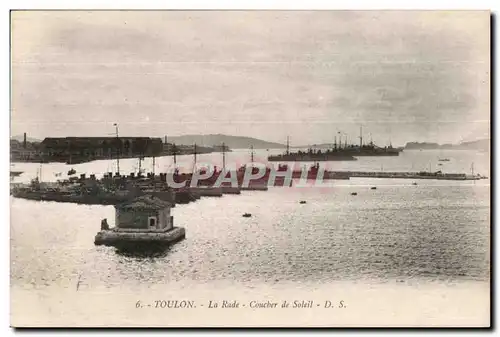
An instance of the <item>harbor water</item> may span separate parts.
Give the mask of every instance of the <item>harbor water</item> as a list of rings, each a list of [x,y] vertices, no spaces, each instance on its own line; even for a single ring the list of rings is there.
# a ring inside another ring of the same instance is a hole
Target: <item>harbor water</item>
[[[75,321],[82,323],[82,316],[91,324],[127,324],[127,316],[142,317],[145,325],[189,325],[188,313],[137,312],[136,301],[151,299],[191,299],[199,302],[210,298],[242,301],[246,298],[314,300],[319,301],[344,299],[353,310],[334,315],[324,312],[305,312],[292,322],[299,324],[335,324],[336,320],[369,324],[370,319],[359,317],[365,314],[381,325],[395,315],[402,315],[398,322],[416,324],[441,314],[449,320],[445,323],[486,324],[489,311],[490,261],[490,180],[470,181],[415,180],[391,179],[352,178],[330,182],[330,187],[287,188],[271,187],[266,192],[248,191],[219,198],[204,198],[186,205],[177,205],[172,211],[176,225],[186,228],[186,238],[158,256],[134,256],[119,254],[112,247],[94,246],[94,237],[100,228],[101,219],[106,218],[112,227],[114,220],[114,208],[110,206],[92,206],[33,201],[11,198],[11,280],[12,310],[28,320],[30,303],[37,316],[45,305],[52,311],[43,317],[33,316],[30,322],[49,321],[57,325],[63,314],[79,316]],[[470,173],[472,162],[475,172],[489,176],[489,154],[469,151],[406,151],[395,157],[361,157],[356,162],[331,162],[329,168],[337,170],[400,171],[440,170],[451,173]],[[115,169],[116,161],[98,161],[71,166],[57,163],[42,165],[42,181],[55,181],[59,172],[63,175],[72,167],[79,173],[100,175]],[[16,169],[26,172],[14,182],[27,182],[39,173],[40,164],[15,163]],[[249,162],[249,151],[237,150],[226,154],[226,163],[240,165]],[[197,161],[222,166],[221,153],[198,155]],[[155,159],[157,173],[165,171],[173,163],[170,156]],[[136,171],[137,159],[120,160],[121,172]],[[282,150],[257,150],[254,160],[264,162],[268,153],[278,153]],[[207,324],[217,324],[219,316],[209,312],[202,314]],[[192,167],[192,156],[178,156],[178,162]],[[89,308],[88,298],[99,298],[100,307]],[[281,312],[274,324],[287,323]],[[151,158],[141,165],[151,172]],[[249,312],[262,318],[270,312]],[[232,313],[237,324],[241,314]],[[449,162],[439,162],[438,158],[450,158]],[[241,217],[247,211],[252,217]]]

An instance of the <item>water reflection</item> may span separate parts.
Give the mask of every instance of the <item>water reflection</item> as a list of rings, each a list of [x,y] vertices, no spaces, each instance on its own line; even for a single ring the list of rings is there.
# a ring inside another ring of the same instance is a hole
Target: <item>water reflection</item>
[[[489,281],[490,269],[490,182],[420,181],[414,187],[409,180],[379,180],[358,178],[347,181],[335,181],[332,188],[270,188],[267,192],[251,191],[219,198],[202,198],[191,204],[179,205],[172,212],[178,226],[186,228],[186,239],[162,250],[150,249],[118,251],[110,247],[94,247],[94,240],[102,218],[113,219],[115,210],[110,206],[90,206],[33,201],[11,198],[11,284],[18,286],[75,286],[79,274],[85,275],[81,278],[90,289],[125,287],[144,289],[168,282],[180,282],[187,287],[209,282],[216,287],[231,281],[252,285],[260,282],[274,285],[289,282],[297,282],[375,281],[400,280],[416,282],[423,280],[453,281],[460,280]],[[444,154],[415,152],[384,160],[384,169],[397,169]],[[466,152],[455,152],[445,156],[452,158],[450,171],[465,171],[456,163],[476,164],[480,161]],[[361,169],[376,170],[382,158],[365,158],[356,163]],[[86,163],[85,171],[98,171],[100,163]],[[252,214],[251,218],[242,218],[244,212]],[[308,202],[300,205],[300,199]]]
[[[116,254],[122,256],[129,258],[143,259],[150,258],[162,258],[166,257],[171,250],[171,245],[156,245],[148,244],[146,245],[136,245],[120,247],[115,250]]]

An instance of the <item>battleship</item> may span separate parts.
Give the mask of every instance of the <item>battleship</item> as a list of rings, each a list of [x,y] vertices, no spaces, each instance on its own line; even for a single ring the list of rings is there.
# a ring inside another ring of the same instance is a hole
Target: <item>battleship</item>
[[[360,127],[359,145],[347,144],[347,138],[343,146],[341,138],[338,144],[336,138],[334,143],[331,148],[324,151],[310,149],[307,151],[299,151],[296,153],[289,153],[288,139],[287,142],[287,151],[285,154],[274,156],[269,156],[268,161],[309,161],[313,162],[322,161],[342,161],[357,160],[356,157],[365,156],[398,156],[404,150],[401,148],[394,148],[391,143],[389,146],[381,147],[376,145],[372,140],[367,144],[363,143],[363,138],[362,127]]]
[[[386,147],[380,147],[376,145],[372,142],[367,144],[363,144],[359,146],[351,145],[347,147],[340,149],[340,152],[354,156],[398,156],[403,149],[395,148],[390,145]]]
[[[328,149],[324,151],[314,149],[310,148],[306,151],[290,152],[289,145],[289,139],[287,136],[287,143],[286,152],[282,154],[278,155],[272,155],[268,156],[268,161],[273,162],[281,161],[282,162],[307,162],[330,161],[354,161],[358,159],[351,154],[346,153],[339,148],[335,147],[332,149]]]
[[[381,147],[376,145],[372,140],[367,144],[363,144],[363,136],[362,127],[360,127],[360,135],[359,137],[360,141],[359,145],[350,144],[352,145],[343,144],[345,145],[342,149],[341,143],[338,151],[345,154],[349,154],[355,156],[398,156],[404,150],[401,148],[394,148],[391,143],[389,146]],[[337,148],[336,143],[334,148]]]

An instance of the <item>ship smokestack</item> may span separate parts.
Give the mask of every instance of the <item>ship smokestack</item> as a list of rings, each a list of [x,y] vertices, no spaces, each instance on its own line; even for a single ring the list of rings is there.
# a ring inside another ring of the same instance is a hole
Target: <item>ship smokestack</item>
[[[360,140],[360,149],[362,148],[363,144],[363,139],[362,130],[362,126],[360,126],[360,138],[359,136]]]
[[[23,148],[26,149],[27,145],[27,135],[25,131],[23,138]]]

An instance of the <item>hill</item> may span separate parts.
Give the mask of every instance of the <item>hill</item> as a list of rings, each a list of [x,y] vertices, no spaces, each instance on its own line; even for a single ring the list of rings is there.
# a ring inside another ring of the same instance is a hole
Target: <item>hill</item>
[[[197,145],[209,147],[221,145],[223,143],[231,149],[247,149],[252,146],[256,149],[281,148],[287,147],[283,144],[271,142],[249,137],[234,136],[218,134],[211,134],[207,135],[187,135],[172,137],[167,137],[167,143],[174,143],[177,145],[192,145],[196,143]]]
[[[423,142],[422,143],[416,142],[409,142],[406,144],[405,149],[410,150],[438,149],[459,150],[473,150],[488,151],[490,148],[490,139],[479,139],[481,140],[467,142],[463,142],[459,144],[443,144]]]

